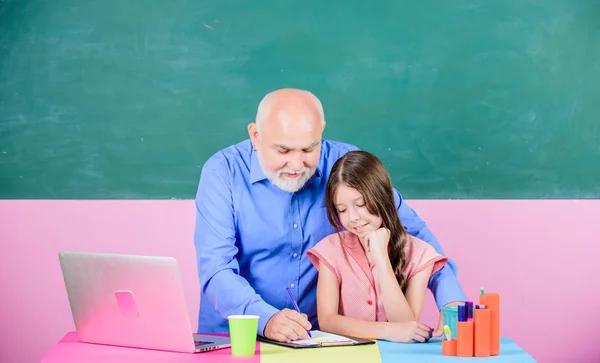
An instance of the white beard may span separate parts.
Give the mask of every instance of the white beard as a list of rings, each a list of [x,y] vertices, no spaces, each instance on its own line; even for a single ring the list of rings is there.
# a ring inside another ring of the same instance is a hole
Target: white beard
[[[266,175],[269,179],[274,185],[283,190],[289,192],[295,192],[301,189],[310,178],[314,174],[315,170],[311,171],[308,167],[304,167],[299,171],[295,171],[291,169],[287,168],[279,169],[276,173],[271,175]],[[295,173],[300,174],[297,178],[289,178],[281,174],[288,173],[292,174]]]
[[[262,158],[259,152],[258,154],[258,159],[264,174],[266,175],[269,181],[277,187],[287,192],[293,193],[301,189],[305,184],[312,176],[315,172],[316,168],[312,170],[306,167],[304,167],[298,171],[288,168],[282,168],[274,172],[267,171],[263,166]],[[295,174],[293,173],[300,174],[295,178],[290,178],[283,176],[284,173]]]

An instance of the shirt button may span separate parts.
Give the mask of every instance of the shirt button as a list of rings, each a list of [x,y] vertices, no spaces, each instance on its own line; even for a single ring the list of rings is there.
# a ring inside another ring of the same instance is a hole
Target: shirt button
[[[295,222],[293,225],[294,230],[295,228],[296,230],[298,226]]]
[[[297,253],[294,253],[293,256],[293,258],[296,258],[298,256]]]
[[[372,300],[368,300],[367,304],[368,303],[370,305],[374,304],[373,303]]]
[[[295,286],[295,284],[293,283],[289,285],[291,286],[289,287],[294,288]]]

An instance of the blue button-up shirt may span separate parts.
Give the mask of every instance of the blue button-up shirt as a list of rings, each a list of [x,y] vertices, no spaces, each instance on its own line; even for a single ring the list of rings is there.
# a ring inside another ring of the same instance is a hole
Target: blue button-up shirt
[[[196,197],[196,226],[194,238],[197,256],[201,296],[198,331],[202,333],[228,333],[227,315],[250,314],[259,315],[258,334],[262,335],[267,322],[275,313],[284,308],[294,308],[285,288],[290,287],[302,312],[306,313],[313,327],[317,329],[316,301],[317,272],[305,252],[334,231],[327,218],[325,204],[326,182],[333,164],[346,153],[357,148],[351,145],[327,140],[322,140],[319,163],[316,172],[302,189],[294,193],[285,192],[272,184],[265,176],[250,141],[247,140],[217,152],[203,165]],[[457,280],[455,264],[450,260],[445,267],[432,276],[429,284],[439,308],[451,301],[465,301],[465,296]],[[421,219],[402,199],[401,195],[394,190],[400,218],[407,232],[430,243],[440,253],[444,253],[435,238]]]

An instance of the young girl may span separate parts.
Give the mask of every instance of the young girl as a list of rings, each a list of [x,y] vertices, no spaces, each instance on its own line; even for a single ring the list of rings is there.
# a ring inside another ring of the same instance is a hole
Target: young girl
[[[432,328],[418,322],[424,302],[428,282],[431,275],[443,267],[447,259],[436,252],[430,244],[408,234],[402,226],[394,200],[393,188],[390,177],[384,166],[376,156],[364,151],[353,151],[346,154],[334,164],[327,184],[326,195],[326,205],[329,221],[339,232],[328,236],[307,252],[312,263],[319,271],[317,291],[317,314],[320,329],[331,333],[401,342],[425,342],[432,336]]]

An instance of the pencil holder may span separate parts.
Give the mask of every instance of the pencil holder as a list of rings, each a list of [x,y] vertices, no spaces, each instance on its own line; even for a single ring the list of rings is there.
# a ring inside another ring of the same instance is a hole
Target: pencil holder
[[[499,355],[500,351],[500,297],[498,293],[486,293],[480,295],[480,304],[485,306],[490,312],[490,356]]]
[[[478,309],[474,310],[474,357],[486,357],[490,356],[490,345],[491,341],[490,336],[490,310],[486,308],[487,309]]]
[[[460,357],[473,357],[474,330],[474,326],[473,321],[464,322],[460,320],[457,324],[457,346],[456,355]]]
[[[442,354],[446,356],[456,356],[457,350],[457,341],[454,339],[450,340],[444,339],[442,341]]]
[[[452,333],[456,335],[457,329],[458,311],[458,307],[456,306],[447,306],[442,308],[442,312],[443,322],[444,325],[448,325]]]

